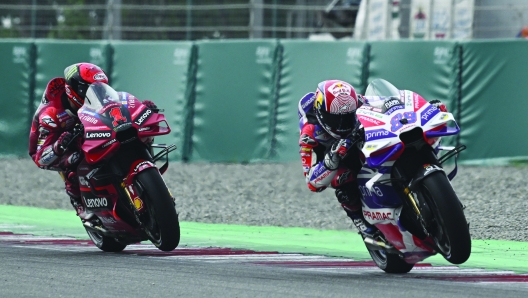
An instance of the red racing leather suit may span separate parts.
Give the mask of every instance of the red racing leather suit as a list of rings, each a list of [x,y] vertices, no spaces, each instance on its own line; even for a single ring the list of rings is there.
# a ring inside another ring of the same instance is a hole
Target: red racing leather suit
[[[79,121],[75,112],[71,110],[65,90],[65,78],[54,78],[48,82],[46,89],[43,95],[42,100],[33,118],[29,138],[29,154],[39,168],[59,171],[66,184],[66,190],[70,196],[79,196],[79,190],[72,186],[76,181],[69,181],[68,176],[70,172],[75,172],[75,167],[81,157],[78,151],[67,150],[63,155],[59,156],[52,148],[63,132],[71,130]],[[73,176],[71,180],[77,180]]]
[[[29,154],[38,167],[49,170],[54,170],[59,172],[65,183],[66,191],[70,197],[76,199],[80,198],[79,182],[76,173],[76,168],[82,157],[82,152],[79,147],[74,150],[67,149],[63,155],[59,155],[55,152],[53,147],[63,132],[71,131],[76,124],[80,122],[76,111],[72,111],[65,89],[65,80],[62,78],[55,78],[50,80],[43,95],[42,100],[34,116],[29,137]],[[118,92],[121,99],[126,101],[135,97],[127,92]],[[149,101],[153,105],[155,104]]]

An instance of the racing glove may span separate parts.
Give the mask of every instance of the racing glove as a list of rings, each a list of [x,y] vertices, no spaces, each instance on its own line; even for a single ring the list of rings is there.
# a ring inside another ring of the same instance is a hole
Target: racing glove
[[[149,108],[154,110],[158,108],[157,107],[156,105],[153,101],[149,100],[144,100],[143,102],[142,100],[142,104],[148,107]]]
[[[325,155],[323,163],[325,167],[329,170],[335,170],[339,167],[339,163],[344,159],[347,154],[349,149],[351,148],[353,143],[348,139],[341,139],[335,141],[332,145],[329,152]]]
[[[56,155],[61,156],[65,153],[73,138],[73,134],[69,132],[63,132],[59,137],[57,141],[53,144],[53,150]]]
[[[441,111],[443,112],[447,112],[448,111],[447,108],[444,103],[437,99],[429,101],[430,104],[436,107]]]

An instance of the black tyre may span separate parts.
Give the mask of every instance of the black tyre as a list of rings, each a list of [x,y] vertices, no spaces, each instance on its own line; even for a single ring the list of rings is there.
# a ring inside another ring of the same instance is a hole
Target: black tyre
[[[423,198],[430,208],[433,218],[429,224],[428,230],[436,244],[438,252],[448,261],[453,264],[462,264],[468,259],[471,253],[471,240],[468,225],[460,202],[450,183],[444,173],[440,172],[435,172],[423,179],[421,190]]]
[[[148,212],[148,218],[144,223],[150,241],[159,249],[163,251],[172,251],[178,246],[180,239],[180,230],[178,217],[172,197],[159,171],[155,168],[149,168],[139,173],[135,181],[140,184],[140,188],[144,191],[141,197],[144,201]]]
[[[368,251],[376,265],[381,269],[387,273],[408,273],[414,266],[414,264],[410,264],[406,262],[397,255],[393,254],[388,254],[382,250],[372,250],[367,247]]]
[[[87,232],[87,233],[94,244],[101,250],[107,252],[119,252],[123,250],[128,245],[120,243],[113,238],[101,235],[101,234],[95,231],[85,228]]]

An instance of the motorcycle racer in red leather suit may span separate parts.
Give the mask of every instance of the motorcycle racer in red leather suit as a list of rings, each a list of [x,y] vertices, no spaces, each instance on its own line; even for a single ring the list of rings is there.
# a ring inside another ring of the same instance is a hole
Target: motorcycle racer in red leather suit
[[[78,63],[67,67],[64,72],[65,78],[58,77],[51,79],[46,86],[41,102],[34,115],[29,136],[29,154],[37,166],[43,169],[58,171],[65,183],[65,188],[72,204],[81,218],[87,216],[81,203],[79,183],[76,173],[76,167],[83,157],[80,148],[82,139],[73,140],[72,128],[80,122],[76,112],[83,104],[86,91],[91,83],[98,82],[108,83],[108,79],[104,71],[96,65],[88,63]],[[130,93],[119,92],[122,98],[133,97]],[[147,106],[155,108],[154,102],[144,101]]]

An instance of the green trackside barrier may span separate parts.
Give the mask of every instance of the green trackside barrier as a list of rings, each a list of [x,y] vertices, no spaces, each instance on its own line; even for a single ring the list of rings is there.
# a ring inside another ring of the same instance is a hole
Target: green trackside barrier
[[[319,42],[288,40],[280,41],[282,56],[279,64],[280,70],[276,103],[276,112],[274,142],[272,160],[282,162],[299,160],[299,121],[297,113],[299,100],[307,93],[315,91],[319,82],[330,79],[341,79],[352,84],[358,93],[362,93],[366,86],[365,81],[368,44],[361,42]]]
[[[18,40],[0,40],[0,63],[2,71],[0,71],[1,91],[1,98],[2,109],[0,109],[0,155],[4,157],[8,156],[27,157],[28,139],[30,127],[31,116],[33,79],[32,72],[34,67],[33,63],[34,59],[34,46],[30,41]]]
[[[476,164],[499,163],[506,164],[510,161],[521,158],[528,159],[528,134],[526,129],[528,123],[526,115],[528,108],[528,42],[521,40],[482,41],[462,42],[463,55],[461,100],[461,121],[462,129],[461,142],[469,146],[462,160],[468,164]]]
[[[370,43],[370,54],[368,68],[369,75],[368,82],[380,77],[392,83],[399,89],[411,90],[418,93],[427,100],[439,99],[445,103],[449,111],[453,113],[457,121],[459,117],[458,100],[459,96],[458,89],[460,74],[459,68],[460,62],[460,48],[456,42],[448,41],[379,41]],[[456,143],[456,137],[443,137],[443,144],[452,144]]]
[[[179,149],[170,154],[172,160],[181,160],[185,149],[187,121],[189,107],[187,106],[189,79],[191,62],[193,58],[193,44],[189,42],[150,42],[112,42],[113,53],[112,86],[116,90],[129,92],[141,100],[148,99],[154,101],[159,108],[164,109],[164,114],[172,131],[169,135],[156,137],[154,143],[176,144]]]
[[[272,111],[275,57],[278,42],[274,40],[253,40],[251,41],[201,41],[196,43],[198,52],[195,88],[194,107],[192,122],[192,152],[189,161],[230,162],[252,162],[266,159],[270,153],[271,139],[270,124],[272,120]]]
[[[110,51],[109,44],[104,41],[70,41],[48,40],[35,40],[37,55],[36,64],[35,87],[35,97],[33,114],[40,102],[44,91],[49,80],[55,77],[64,77],[64,69],[69,65],[80,62],[87,62],[95,64],[99,66],[109,74],[111,73],[110,67],[111,67],[109,55]]]

